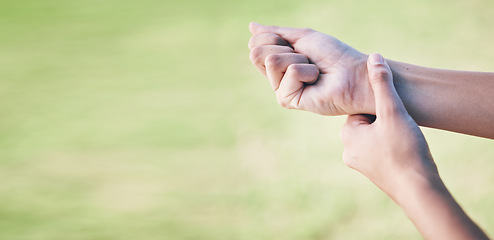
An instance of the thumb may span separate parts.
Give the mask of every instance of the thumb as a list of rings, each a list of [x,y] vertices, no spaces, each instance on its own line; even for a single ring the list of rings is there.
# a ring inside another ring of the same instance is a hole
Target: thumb
[[[249,26],[249,29],[252,34],[269,33],[273,33],[279,35],[290,43],[294,43],[302,37],[300,36],[302,36],[309,31],[314,31],[310,29],[292,28],[287,27],[269,26],[260,24],[255,22],[251,22]]]
[[[375,98],[376,110],[376,115],[384,117],[391,116],[397,114],[399,115],[407,113],[402,101],[395,89],[393,82],[393,78],[391,70],[389,66],[384,59],[380,54],[371,54],[368,59],[367,65],[370,84],[374,93]]]

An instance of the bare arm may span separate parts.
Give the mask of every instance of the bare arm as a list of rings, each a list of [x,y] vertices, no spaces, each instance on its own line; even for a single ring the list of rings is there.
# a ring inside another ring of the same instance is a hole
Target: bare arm
[[[429,127],[494,139],[494,73],[470,72],[435,69],[411,65],[394,61],[388,61],[393,73],[395,86],[406,107],[410,114],[419,125]]]
[[[266,69],[272,73],[267,75],[275,90],[278,101],[284,107],[310,111],[324,115],[369,114],[375,115],[374,95],[367,78],[366,60],[368,56],[333,37],[310,29],[291,28],[251,24],[250,28],[253,35],[249,43],[252,61],[257,68],[266,75]],[[393,73],[395,86],[407,109],[419,125],[494,139],[494,73],[466,72],[427,68],[394,61],[388,61]]]
[[[432,69],[391,61],[389,66],[379,55],[367,56],[334,38],[310,29],[299,29],[251,24],[250,29],[253,35],[249,42],[251,60],[258,69],[268,77],[279,103],[284,107],[305,110],[324,115],[349,115],[341,135],[345,147],[343,158],[346,164],[364,174],[400,206],[426,239],[489,239],[482,231],[465,213],[452,197],[440,178],[426,142],[414,119],[422,125],[479,136],[494,138],[494,127],[492,123],[494,111],[494,73],[472,73]],[[376,63],[377,56],[381,59]]]
[[[489,238],[483,232],[467,215],[454,199],[437,174],[428,178],[414,173],[409,173],[401,191],[396,192],[394,198],[395,202],[401,207],[407,216],[415,225],[425,239],[466,240],[480,240]]]
[[[394,88],[391,70],[378,54],[370,55],[368,66],[370,83],[375,94],[376,114],[375,118],[368,115],[350,115],[341,133],[344,146],[343,160],[350,167],[362,173],[396,202],[403,210],[425,239],[466,240],[480,240],[488,238],[483,232],[465,213],[450,194],[440,177],[424,137],[417,125],[407,112],[403,103]]]

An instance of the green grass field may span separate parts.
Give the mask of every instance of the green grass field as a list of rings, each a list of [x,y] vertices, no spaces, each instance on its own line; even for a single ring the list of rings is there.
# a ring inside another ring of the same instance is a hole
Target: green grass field
[[[338,136],[345,117],[324,117],[299,111],[285,110],[278,106],[268,83],[249,62],[247,44],[250,35],[247,26],[250,21],[296,27],[310,27],[335,36],[365,53],[379,52],[388,58],[434,67],[470,70],[493,71],[494,51],[494,31],[493,2],[485,0],[352,1],[229,1],[223,0],[159,1],[155,0],[99,1],[26,0],[22,1],[1,1],[0,9],[0,240],[102,240],[153,239],[180,240],[234,240],[270,239],[293,240],[358,239],[421,239],[415,229],[397,206],[360,174],[347,168],[341,161],[342,147]],[[465,210],[490,234],[494,234],[494,141],[429,129],[424,129],[444,181]]]

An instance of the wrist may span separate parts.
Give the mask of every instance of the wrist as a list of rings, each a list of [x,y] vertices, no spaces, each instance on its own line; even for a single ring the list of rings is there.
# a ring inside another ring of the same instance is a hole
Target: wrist
[[[425,239],[489,239],[485,234],[466,214],[454,199],[440,178],[436,171],[435,173],[427,174],[416,172],[409,172],[402,180],[403,191],[396,195],[393,200],[401,207],[407,216],[414,224]]]
[[[406,171],[402,171],[398,177],[396,177],[396,186],[391,193],[390,196],[396,203],[402,207],[404,207],[416,201],[413,200],[420,196],[425,196],[432,193],[436,195],[440,195],[447,194],[448,191],[441,179],[434,164],[433,169],[425,169],[423,168],[419,169],[411,167]]]
[[[360,55],[354,63],[355,64],[354,68],[355,80],[355,84],[354,86],[356,91],[352,91],[353,95],[351,97],[352,109],[353,111],[348,114],[368,114],[375,115],[375,97],[368,78],[367,62],[369,55],[360,53]]]

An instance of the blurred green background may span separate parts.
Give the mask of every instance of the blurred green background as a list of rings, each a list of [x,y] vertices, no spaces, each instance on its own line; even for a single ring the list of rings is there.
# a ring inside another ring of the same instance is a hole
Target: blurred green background
[[[494,2],[486,0],[350,1],[287,1],[259,0],[247,1],[205,0],[181,1],[133,0],[117,1],[23,0],[25,1],[0,1],[0,239],[65,239],[123,239],[294,239],[421,239],[415,229],[397,206],[360,174],[347,168],[341,161],[342,146],[338,136],[345,117],[324,117],[299,111],[285,110],[278,106],[267,82],[249,62],[247,44],[249,38],[248,23],[252,21],[276,25],[313,28],[332,35],[365,53],[379,52],[388,58],[427,66],[453,69],[493,71],[494,53],[494,18],[492,14]],[[493,141],[424,128],[444,181],[468,213],[487,231],[494,234],[494,150]]]

